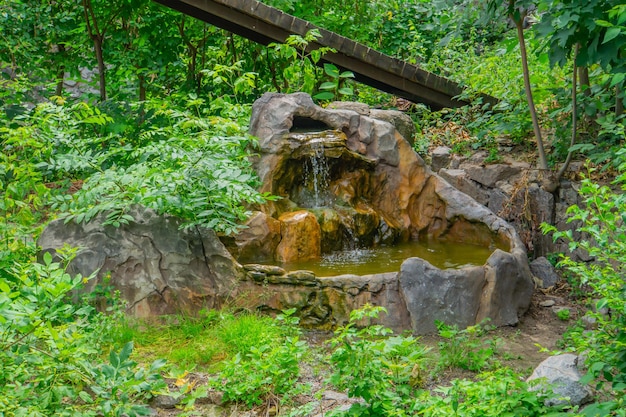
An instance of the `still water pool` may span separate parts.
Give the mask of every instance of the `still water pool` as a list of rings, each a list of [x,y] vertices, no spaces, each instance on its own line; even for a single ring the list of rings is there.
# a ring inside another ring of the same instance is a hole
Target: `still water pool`
[[[323,255],[321,259],[303,262],[286,263],[279,265],[289,271],[298,270],[308,270],[313,271],[317,277],[340,275],[344,274],[365,275],[379,273],[399,271],[402,263],[409,257],[419,257],[441,269],[483,265],[495,249],[471,244],[431,241],[429,242],[408,242],[386,247],[379,247],[371,249],[358,249],[334,252]]]

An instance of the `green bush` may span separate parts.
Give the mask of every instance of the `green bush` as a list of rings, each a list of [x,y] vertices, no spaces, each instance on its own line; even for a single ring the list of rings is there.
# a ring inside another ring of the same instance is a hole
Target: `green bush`
[[[600,411],[605,415],[623,415],[626,389],[626,193],[626,162],[623,162],[626,150],[622,149],[615,158],[621,160],[620,173],[615,180],[612,187],[596,183],[589,178],[583,179],[579,192],[583,200],[583,207],[573,206],[568,209],[568,222],[578,221],[580,225],[577,229],[584,237],[575,239],[572,231],[557,231],[555,227],[543,224],[543,230],[554,234],[555,241],[561,239],[569,244],[569,250],[583,249],[593,258],[592,262],[579,262],[565,256],[559,264],[577,277],[578,283],[595,302],[594,311],[587,314],[595,318],[597,327],[592,330],[569,334],[568,342],[578,351],[586,353],[586,364],[589,370],[586,381],[595,380],[597,389],[606,388],[611,400],[584,409],[582,414],[591,416]],[[610,314],[599,314],[601,309],[606,309]]]
[[[210,382],[213,387],[223,392],[224,401],[243,403],[250,407],[265,403],[285,401],[288,397],[302,392],[306,387],[298,382],[300,371],[299,364],[308,350],[307,343],[299,339],[299,331],[297,327],[297,319],[291,316],[296,310],[289,310],[280,315],[278,325],[285,328],[287,336],[265,341],[261,344],[250,346],[247,351],[238,353],[232,358],[223,362],[221,371],[215,379]]]
[[[211,115],[213,108],[204,109],[202,100],[190,98],[182,110],[172,107],[170,102],[150,102],[125,106],[109,106],[112,114],[108,115],[99,108],[82,102],[66,103],[61,100],[39,104],[32,112],[15,118],[13,124],[2,129],[6,136],[0,144],[7,153],[0,160],[0,186],[7,191],[0,208],[21,216],[32,215],[33,211],[21,208],[41,207],[49,203],[69,220],[85,222],[102,212],[108,213],[108,222],[116,226],[133,220],[126,212],[132,204],[141,204],[159,212],[178,216],[185,220],[185,227],[202,225],[227,234],[235,232],[249,213],[242,205],[260,203],[270,196],[257,193],[258,179],[251,167],[248,157],[255,142],[246,132],[246,126],[239,123],[242,111],[249,118],[249,108],[224,105],[219,111],[227,114],[229,118]]]
[[[156,361],[148,370],[140,369],[129,357],[132,350],[132,343],[127,344],[118,352],[111,350],[108,363],[102,363],[101,354],[111,348],[113,321],[87,304],[72,302],[71,293],[87,279],[80,276],[70,276],[59,262],[53,262],[51,255],[47,253],[43,255],[43,263],[28,262],[20,264],[15,258],[9,275],[0,278],[0,408],[6,415],[113,416],[146,414],[145,400],[154,392],[164,386],[157,369],[164,364]]]
[[[455,367],[476,372],[486,370],[498,364],[494,358],[497,351],[497,346],[500,339],[493,339],[485,338],[486,332],[486,327],[480,325],[470,326],[465,329],[459,330],[457,326],[451,326],[438,321],[436,323],[439,335],[444,339],[439,345],[439,358],[438,367],[441,369]]]
[[[436,394],[432,394],[428,391],[421,391],[416,394],[408,413],[399,415],[405,416],[442,417],[452,416],[463,417],[496,417],[500,416],[521,417],[563,417],[570,414],[561,411],[558,407],[548,407],[544,405],[545,394],[540,391],[531,391],[529,385],[519,378],[517,374],[509,369],[503,368],[495,371],[480,374],[476,380],[454,380],[447,386],[435,388]]]
[[[341,390],[347,390],[348,395],[353,398],[362,398],[366,404],[354,403],[346,415],[361,416],[374,416],[393,415],[394,410],[399,411],[405,407],[405,399],[410,397],[413,390],[422,384],[425,372],[425,356],[428,349],[418,344],[417,339],[411,336],[391,336],[392,330],[379,325],[372,325],[359,329],[356,325],[375,318],[382,312],[386,312],[384,308],[366,305],[363,309],[351,311],[349,323],[337,329],[334,338],[329,342],[332,349],[330,360],[333,367],[330,383]]]

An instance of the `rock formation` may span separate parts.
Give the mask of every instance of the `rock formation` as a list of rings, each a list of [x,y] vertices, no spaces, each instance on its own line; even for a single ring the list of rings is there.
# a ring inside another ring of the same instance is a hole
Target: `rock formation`
[[[142,317],[181,312],[192,312],[204,308],[218,308],[236,289],[237,281],[243,277],[243,270],[226,249],[213,231],[199,228],[180,230],[180,220],[167,216],[160,216],[151,210],[135,206],[129,213],[136,221],[118,228],[103,224],[104,216],[98,216],[87,224],[65,223],[61,220],[52,221],[43,232],[38,242],[43,251],[54,252],[66,244],[80,249],[77,256],[70,264],[70,273],[79,273],[86,277],[96,272],[96,277],[88,282],[85,291],[92,291],[97,285],[110,286],[120,291],[121,297],[128,303],[128,313]],[[110,281],[106,278],[110,273]]]
[[[83,248],[71,267],[86,276],[97,270],[98,278],[90,284],[90,289],[110,273],[111,283],[129,303],[129,312],[141,316],[220,306],[227,298],[231,305],[273,312],[295,307],[304,325],[327,328],[346,323],[352,310],[369,303],[386,307],[389,313],[380,322],[396,329],[411,329],[416,333],[433,332],[435,319],[461,326],[476,324],[488,317],[493,325],[513,325],[529,306],[533,283],[524,246],[512,226],[432,172],[394,126],[399,126],[405,135],[412,135],[410,127],[395,114],[369,110],[367,106],[334,104],[334,109],[319,108],[307,94],[266,94],[254,103],[250,131],[259,138],[258,157],[253,161],[262,182],[262,190],[282,197],[261,207],[247,222],[249,228],[226,242],[231,253],[248,264],[240,266],[211,231],[198,228],[179,231],[179,220],[136,207],[131,214],[137,221],[117,229],[103,225],[100,217],[85,225],[51,223],[38,242],[44,250],[54,251],[65,243]],[[410,258],[396,271],[378,274],[319,277],[308,271],[286,271],[275,263],[320,257],[321,253],[358,246],[371,247],[427,239],[481,245],[494,251],[484,265],[444,271],[419,258]]]
[[[288,274],[268,274],[255,265],[249,265],[247,290],[260,308],[275,311],[292,306],[310,313],[304,314],[313,322],[341,324],[347,320],[346,312],[370,302],[392,307],[391,318],[382,321],[394,328],[409,326],[417,333],[433,332],[435,319],[466,327],[489,317],[494,325],[513,325],[529,305],[533,284],[524,247],[513,228],[486,208],[448,184],[428,168],[394,126],[403,125],[392,121],[394,114],[370,110],[361,103],[334,103],[326,109],[316,106],[308,95],[267,93],[254,104],[250,132],[259,138],[259,156],[254,164],[262,181],[262,190],[281,196],[281,200],[261,208],[265,219],[280,220],[296,212],[301,218],[303,209],[314,214],[320,226],[321,240],[317,241],[317,230],[309,243],[322,252],[346,248],[345,238],[354,239],[359,246],[373,246],[415,240],[431,239],[470,243],[493,248],[494,252],[485,265],[455,270],[441,270],[418,258],[408,259],[399,271],[369,276],[310,277],[306,286],[301,285]],[[247,234],[244,239],[236,237],[233,252],[248,253],[247,245],[261,246]],[[268,259],[247,258],[252,261],[297,261],[299,250],[291,257],[278,250]],[[322,164],[326,172],[315,187],[310,184],[312,164]],[[328,288],[343,290],[330,298]],[[323,162],[308,161],[324,156]],[[262,288],[249,283],[264,283]],[[494,177],[487,171],[486,180]]]

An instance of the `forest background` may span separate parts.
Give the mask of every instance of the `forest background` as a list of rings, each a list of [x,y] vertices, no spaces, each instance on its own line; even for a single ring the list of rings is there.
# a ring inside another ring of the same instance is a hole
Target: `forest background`
[[[132,347],[116,330],[123,321],[120,304],[110,296],[110,315],[94,310],[94,297],[76,305],[67,296],[87,278],[68,276],[62,263],[46,258],[36,262],[36,237],[48,220],[59,217],[83,223],[104,212],[114,227],[132,220],[125,211],[135,203],[184,218],[186,226],[203,225],[225,234],[235,233],[247,215],[245,207],[273,197],[256,192],[257,179],[247,160],[256,140],[247,134],[251,103],[266,91],[311,93],[322,104],[334,99],[355,100],[383,108],[405,105],[380,91],[351,82],[350,74],[333,67],[317,67],[324,50],[308,51],[305,46],[316,38],[315,32],[264,47],[146,0],[0,0],[0,190],[0,348],[0,405],[6,415],[73,415],[141,413],[143,400],[163,388],[159,360],[142,372],[130,358]],[[471,100],[480,91],[502,100],[494,109],[476,99],[466,108],[434,112],[418,104],[408,109],[418,128],[415,150],[425,156],[433,144],[445,144],[460,154],[485,149],[491,161],[499,161],[497,139],[505,137],[535,156],[539,168],[558,174],[571,157],[589,161],[590,169],[603,170],[615,182],[602,186],[587,177],[580,190],[589,205],[570,211],[588,234],[590,241],[574,242],[597,256],[593,265],[562,262],[576,284],[588,291],[597,308],[609,308],[612,315],[599,317],[597,332],[570,341],[572,347],[597,353],[589,358],[590,376],[607,389],[586,415],[624,415],[623,391],[626,386],[626,354],[624,265],[626,261],[624,221],[624,98],[626,31],[626,4],[609,0],[524,0],[300,1],[276,0],[268,4],[467,86],[465,97]],[[351,392],[368,400],[374,415],[415,407],[415,395],[405,396],[399,381],[387,381],[384,360],[379,364],[382,398],[355,388]],[[347,329],[337,339],[355,338],[364,344],[378,339],[380,335]],[[459,393],[449,392],[437,409],[459,412]],[[284,360],[300,355],[300,345],[282,345]],[[239,357],[266,361],[269,356],[244,351]],[[349,368],[349,359],[340,355],[335,360]],[[335,380],[346,388],[357,381]],[[283,368],[297,372],[290,362]]]

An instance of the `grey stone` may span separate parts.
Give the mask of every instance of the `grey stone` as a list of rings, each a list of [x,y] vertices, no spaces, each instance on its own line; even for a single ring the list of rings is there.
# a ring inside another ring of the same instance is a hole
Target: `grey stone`
[[[335,101],[330,103],[325,107],[328,109],[335,109],[348,110],[353,111],[361,115],[368,116],[370,115],[370,109],[368,105],[364,103],[347,101]]]
[[[580,383],[581,376],[577,367],[578,357],[573,354],[564,354],[550,357],[543,361],[533,372],[527,381],[540,380],[538,384],[531,389],[541,389],[552,393],[545,402],[547,406],[560,405],[569,405],[573,406],[585,404],[593,399],[593,393],[589,387]]]
[[[463,268],[463,270],[441,270],[418,258],[411,258],[403,262],[399,278],[402,291],[409,313],[413,331],[417,333],[427,333],[436,331],[435,320],[456,325],[462,328],[478,323],[489,317],[491,324],[498,326],[517,324],[519,316],[528,309],[533,286],[527,274],[519,270],[517,261],[513,255],[497,249],[484,267]]]
[[[399,279],[402,291],[410,317],[412,329],[415,333],[421,334],[436,332],[435,320],[450,324],[455,324],[462,328],[475,324],[475,318],[479,310],[483,287],[485,282],[484,268],[478,267],[461,270],[441,270],[433,266],[423,259],[417,258],[409,258],[402,265]]]
[[[540,306],[546,308],[554,306],[556,304],[555,300],[551,299],[546,299],[548,300],[544,300],[539,303]]]
[[[168,395],[164,395],[158,394],[151,399],[150,402],[151,407],[162,409],[174,409],[180,402],[180,398]]]
[[[540,280],[542,284],[541,288],[548,288],[553,286],[559,281],[559,277],[555,269],[549,261],[544,257],[540,257],[530,262],[530,267],[532,274]]]
[[[434,149],[431,154],[431,167],[434,172],[439,172],[440,169],[449,167],[451,160],[451,148],[443,146],[439,146]]]
[[[471,179],[487,187],[494,187],[498,181],[506,180],[520,173],[522,169],[520,166],[509,164],[503,164],[483,165],[485,166],[467,164],[462,167]]]
[[[98,216],[87,224],[65,223],[61,220],[55,220],[46,227],[38,242],[43,252],[54,252],[65,244],[81,249],[69,266],[69,272],[79,273],[85,277],[96,274],[86,285],[85,291],[92,291],[96,285],[103,283],[106,275],[110,273],[110,285],[120,291],[122,298],[128,302],[128,312],[141,317],[177,312],[219,307],[236,286],[236,282],[243,277],[244,271],[228,252],[212,230],[198,228],[180,229],[181,221],[174,217],[158,215],[151,210],[136,206],[127,212],[136,220],[118,228],[103,224],[105,215]]]
[[[481,204],[487,205],[489,201],[489,194],[476,183],[469,178],[464,170],[458,169],[446,169],[444,168],[439,170],[439,176],[445,180],[456,189],[468,195]]]
[[[559,191],[559,197],[562,202],[568,207],[574,205],[578,203],[579,197],[578,192],[575,185],[571,182],[566,180],[562,180],[560,184]]]
[[[371,109],[369,115],[373,118],[391,123],[402,136],[406,140],[413,146],[416,133],[415,125],[412,119],[406,114],[397,110],[391,110]]]
[[[499,215],[505,208],[510,198],[509,196],[502,191],[496,188],[489,191],[488,195],[489,199],[487,203],[487,206],[494,214]]]
[[[330,390],[325,390],[322,395],[322,399],[328,401],[334,401],[341,402],[348,401],[349,399],[348,395],[344,393],[342,393]]]

